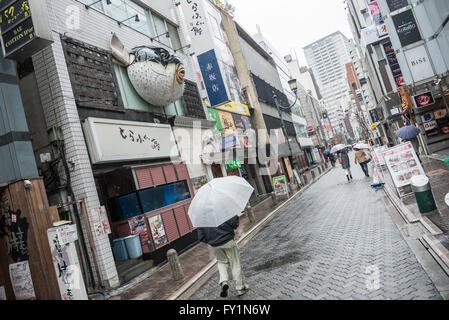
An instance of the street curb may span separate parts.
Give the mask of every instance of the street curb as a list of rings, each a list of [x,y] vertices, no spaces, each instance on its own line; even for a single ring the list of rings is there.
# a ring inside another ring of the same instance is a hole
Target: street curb
[[[323,173],[317,177],[311,182],[293,195],[285,202],[274,210],[239,239],[237,241],[237,245],[241,248],[245,246],[253,237],[257,235],[259,231],[275,218],[281,209],[291,202],[292,200],[301,195],[324,176],[330,172],[333,168],[329,168]],[[166,300],[176,300],[181,299],[185,300],[195,293],[197,289],[191,290],[195,287],[200,287],[210,279],[215,274],[217,261],[215,259],[205,267],[196,275]]]
[[[442,245],[439,242],[435,237],[435,235],[443,234],[439,227],[434,224],[428,217],[422,216],[419,218],[414,217],[413,213],[406,207],[398,197],[394,194],[389,186],[385,185],[384,191],[391,202],[408,225],[418,224],[422,225],[429,234],[425,234],[421,237],[421,241],[426,243],[438,257],[438,259],[435,259],[440,265],[442,269],[446,272],[449,270],[449,251]]]

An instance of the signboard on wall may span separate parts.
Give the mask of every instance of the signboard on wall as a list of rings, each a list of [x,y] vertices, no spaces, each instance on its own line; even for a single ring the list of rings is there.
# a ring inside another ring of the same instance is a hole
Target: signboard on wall
[[[431,92],[426,92],[419,95],[417,95],[413,97],[416,105],[418,108],[423,107],[425,107],[431,105],[435,103],[435,100]]]
[[[405,51],[404,54],[406,59],[413,78],[415,82],[418,82],[432,77],[435,75],[433,69],[432,64],[429,57],[427,53],[426,47],[424,45]]]
[[[9,265],[9,272],[14,293],[16,300],[35,300],[36,298],[35,292],[30,270],[29,263],[28,261],[23,261],[13,264]]]
[[[422,40],[422,38],[418,28],[418,26],[413,13],[411,9],[403,12],[396,15],[392,16],[392,19],[394,24],[400,41],[402,46],[403,47],[407,46],[416,42]]]
[[[407,6],[408,5],[408,1],[406,0],[386,0],[388,6],[391,13],[392,12],[401,9]]]
[[[179,156],[179,151],[177,147],[171,126],[167,125],[139,122],[92,118],[87,118],[83,124],[83,127],[92,163],[97,164],[110,163],[124,161],[143,160],[169,158]]]
[[[232,101],[216,107],[216,109],[222,110],[247,116],[248,116],[252,115],[250,113],[249,107],[245,105],[238,102]]]
[[[17,60],[23,60],[28,57],[41,50],[53,42],[52,38],[51,29],[48,20],[46,1],[38,0],[5,0],[0,2],[0,18],[1,40],[4,57]]]
[[[157,249],[163,246],[167,243],[168,243],[168,239],[166,233],[162,219],[163,218],[159,215],[155,215],[157,216],[148,217],[148,222],[150,226],[152,236],[155,248]]]
[[[210,103],[212,107],[222,104],[229,101],[227,91],[223,79],[222,75],[214,49],[211,50],[200,55],[198,55],[198,60],[203,79],[209,99]]]

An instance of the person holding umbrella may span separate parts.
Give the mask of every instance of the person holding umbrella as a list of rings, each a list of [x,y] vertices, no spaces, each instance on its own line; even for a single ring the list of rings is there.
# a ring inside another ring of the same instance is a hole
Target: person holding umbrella
[[[356,151],[355,156],[355,165],[360,164],[361,167],[366,177],[370,177],[369,174],[368,163],[371,161],[367,156],[363,149],[368,149],[371,147],[368,145],[361,144],[357,144],[352,148]]]
[[[398,137],[406,141],[411,142],[419,160],[422,163],[419,152],[419,142],[417,137],[418,137],[421,132],[422,131],[418,128],[410,125],[411,126],[406,126],[400,129],[396,132],[397,137]]]
[[[347,146],[343,144],[338,144],[331,149],[331,153],[339,153],[339,159],[343,169],[344,169],[347,177],[349,183],[353,179],[352,174],[350,168],[350,162],[347,150]]]
[[[220,296],[224,298],[228,296],[229,284],[228,268],[230,267],[238,296],[244,295],[249,289],[244,279],[239,250],[235,240],[235,231],[239,225],[239,220],[238,213],[243,212],[254,190],[254,189],[247,181],[240,177],[232,176],[230,177],[214,179],[199,190],[198,191],[190,206],[188,213],[194,227],[198,228],[199,240],[211,246],[216,257],[219,274],[219,284],[221,288]]]

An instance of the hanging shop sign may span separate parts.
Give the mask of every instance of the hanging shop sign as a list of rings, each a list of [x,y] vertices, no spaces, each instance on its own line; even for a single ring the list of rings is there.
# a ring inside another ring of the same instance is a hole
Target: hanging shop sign
[[[53,259],[54,270],[57,276],[61,299],[66,301],[71,300],[88,300],[87,293],[84,282],[78,257],[78,255],[75,244],[73,241],[74,237],[68,238],[66,234],[60,239],[61,230],[64,228],[58,227],[47,229],[47,234],[51,252]]]
[[[83,124],[87,145],[89,150],[92,163],[95,164],[110,163],[124,161],[141,160],[160,159],[180,156],[179,152],[171,126],[167,125],[150,123],[125,121],[107,119],[87,118]]]
[[[387,42],[383,44],[384,51],[386,55],[389,66],[396,84],[399,87],[404,86],[405,84],[404,78],[398,61],[393,47],[390,41]]]
[[[0,1],[0,18],[1,40],[4,58],[18,60],[23,60],[31,56],[35,53],[50,45],[53,41],[47,13],[46,1],[38,0],[18,0],[14,1]]]
[[[436,110],[434,113],[435,119],[437,120],[442,119],[446,117],[448,113],[447,114],[447,109],[439,109],[441,110]]]
[[[315,128],[312,126],[307,126],[306,128],[307,132],[311,133],[315,131]]]
[[[389,8],[390,12],[394,12],[395,11],[403,8],[407,6],[408,5],[408,1],[406,0],[386,0],[387,4]]]
[[[427,113],[421,116],[422,121],[425,122],[431,121],[435,119],[434,116],[435,115],[431,112],[429,113]]]
[[[379,37],[380,37],[384,36],[388,34],[384,19],[383,18],[379,7],[377,2],[373,2],[369,4],[369,6],[370,12],[374,22],[376,32]]]
[[[219,66],[216,54],[214,49],[211,50],[200,55],[198,55],[198,60],[203,79],[209,99],[210,103],[212,107],[222,104],[229,101],[227,91],[223,80],[222,73]]]
[[[422,38],[418,28],[418,25],[413,14],[412,10],[408,10],[403,12],[396,15],[392,16],[393,23],[394,23],[400,42],[403,47],[407,46],[416,42],[422,40]]]
[[[411,178],[418,175],[425,175],[424,171],[413,147],[411,143],[408,143],[399,145],[395,147],[388,149],[382,153],[396,188],[401,188],[405,186],[410,185]]]
[[[418,108],[422,107],[426,107],[435,103],[435,100],[431,92],[425,92],[425,93],[418,95],[417,95],[413,97],[416,105]]]
[[[248,106],[245,105],[235,101],[232,101],[216,107],[215,108],[217,109],[230,112],[239,114],[247,116],[250,116],[251,114]]]
[[[433,77],[435,75],[433,69],[432,64],[429,57],[426,48],[423,44],[422,46],[407,50],[404,54],[414,81],[417,82]]]
[[[276,196],[288,195],[288,188],[287,181],[285,176],[281,176],[273,178],[273,184]]]

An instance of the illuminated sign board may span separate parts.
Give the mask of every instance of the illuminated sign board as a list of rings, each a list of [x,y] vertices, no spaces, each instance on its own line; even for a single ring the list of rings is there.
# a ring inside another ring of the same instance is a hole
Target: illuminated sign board
[[[37,0],[0,0],[0,20],[1,40],[4,57],[16,60],[24,60],[45,47],[52,43],[52,39],[51,30],[49,25],[45,1]]]

